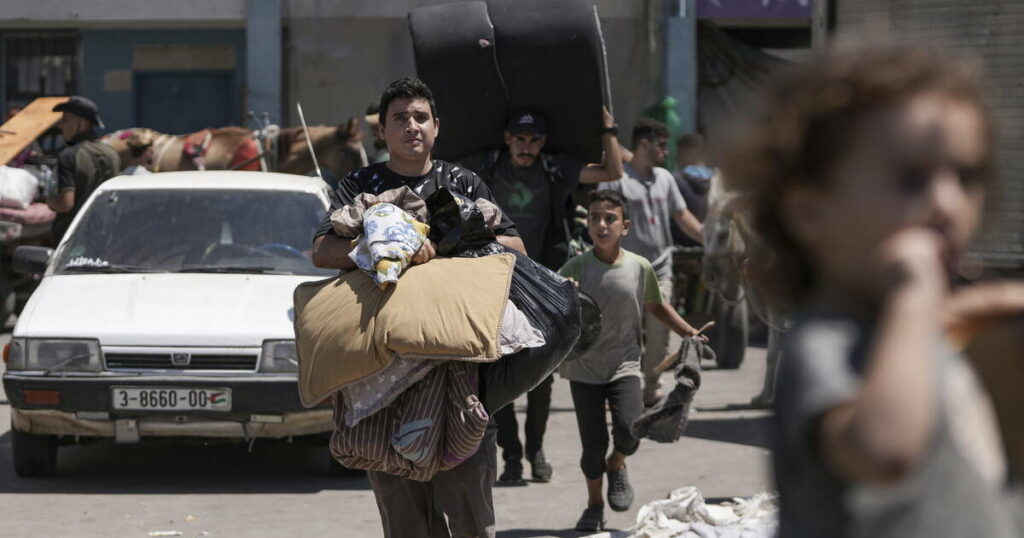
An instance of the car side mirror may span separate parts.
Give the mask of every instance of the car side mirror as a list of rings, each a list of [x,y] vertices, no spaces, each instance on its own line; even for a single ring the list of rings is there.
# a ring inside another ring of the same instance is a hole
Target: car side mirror
[[[32,275],[36,275],[44,273],[53,254],[54,250],[46,247],[30,246],[18,246],[13,254],[12,267],[13,271],[23,274]]]

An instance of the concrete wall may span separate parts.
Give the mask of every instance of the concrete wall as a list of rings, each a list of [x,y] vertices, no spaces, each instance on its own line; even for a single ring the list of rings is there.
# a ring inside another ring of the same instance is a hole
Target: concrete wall
[[[157,25],[164,27],[178,25],[192,27],[201,26],[240,27],[245,23],[245,0],[176,0],[172,1],[156,0],[96,0],[78,1],[56,0],[5,0],[0,15],[0,27],[17,28],[37,27],[60,28],[70,27],[75,28],[122,26],[135,27]]]
[[[108,130],[135,126],[135,95],[131,84],[135,49],[139,46],[182,45],[221,45],[220,50],[227,46],[233,49],[234,58],[230,58],[234,66],[234,116],[238,122],[242,121],[243,89],[245,66],[245,41],[244,30],[239,29],[171,30],[139,30],[97,29],[81,31],[81,66],[80,93],[94,100],[100,109]],[[225,59],[216,59],[218,69],[226,65]],[[195,58],[196,62],[205,58]]]
[[[362,116],[368,103],[377,101],[383,88],[392,80],[415,72],[407,21],[408,10],[451,0],[282,0],[284,23],[284,105],[282,125],[297,125],[295,102],[301,100],[310,124],[335,124],[353,116]],[[141,44],[204,44],[227,43],[236,46],[238,72],[236,76],[241,110],[244,83],[246,0],[174,0],[91,0],[87,2],[68,2],[61,0],[8,1],[0,15],[0,30],[35,27],[82,29],[82,93],[95,99],[104,112],[110,128],[129,126],[133,121],[133,92],[124,85],[130,78],[132,47]],[[624,133],[619,139],[628,142],[628,131],[643,109],[660,100],[662,0],[595,0],[605,36],[615,116]]]
[[[1002,191],[989,207],[989,226],[976,248],[989,265],[1024,271],[1024,83],[1024,65],[1021,61],[1024,39],[1021,27],[1024,22],[1024,3],[1014,0],[995,0],[979,3],[948,0],[837,0],[836,5],[837,40],[842,44],[900,42],[918,42],[941,47],[953,54],[968,55],[981,61],[985,70],[982,85],[988,95],[999,132],[997,150],[1002,178]]]
[[[280,0],[247,0],[246,48],[247,98],[249,104],[248,108],[261,115],[267,113],[270,122],[279,124],[282,119],[281,110],[283,100],[282,94],[284,75],[282,68],[283,59],[282,4]]]
[[[415,75],[415,68],[406,14],[411,9],[446,1],[408,0],[327,3],[314,0],[286,0],[286,69],[288,73],[285,116],[288,124],[297,124],[295,101],[301,101],[309,123],[334,124],[353,116],[362,116],[368,104],[378,101],[381,92],[389,82],[404,75]],[[659,100],[660,57],[658,53],[661,9],[659,0],[639,0],[631,1],[597,0],[596,4],[605,36],[614,107],[616,119],[626,134],[619,139],[628,142],[628,130],[643,109]]]

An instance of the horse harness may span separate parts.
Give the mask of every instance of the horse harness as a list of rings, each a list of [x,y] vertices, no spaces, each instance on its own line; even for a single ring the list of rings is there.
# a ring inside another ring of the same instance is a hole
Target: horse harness
[[[196,169],[201,171],[205,170],[205,156],[209,149],[213,134],[213,128],[208,128],[186,136],[184,141],[183,154],[191,159]]]

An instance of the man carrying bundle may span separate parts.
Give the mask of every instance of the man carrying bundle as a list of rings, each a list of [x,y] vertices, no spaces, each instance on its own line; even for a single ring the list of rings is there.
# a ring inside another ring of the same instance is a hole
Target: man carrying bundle
[[[378,193],[406,185],[423,199],[442,187],[474,200],[482,198],[493,202],[491,191],[473,172],[444,161],[432,159],[432,150],[440,125],[430,89],[420,80],[406,77],[393,82],[383,93],[380,104],[379,129],[387,143],[391,160],[355,170],[342,180],[333,194],[331,211],[353,203],[360,193]],[[381,516],[385,537],[495,536],[495,523],[491,487],[496,477],[495,436],[493,429],[489,429],[476,454],[450,470],[439,472],[429,481],[421,482],[374,471],[367,472]],[[315,265],[326,268],[353,269],[356,263],[349,257],[353,238],[336,235],[328,212],[314,240],[312,256]],[[504,217],[495,230],[497,241],[506,247],[526,252],[511,219]],[[434,247],[428,239],[413,258],[412,264],[426,263],[435,257]]]

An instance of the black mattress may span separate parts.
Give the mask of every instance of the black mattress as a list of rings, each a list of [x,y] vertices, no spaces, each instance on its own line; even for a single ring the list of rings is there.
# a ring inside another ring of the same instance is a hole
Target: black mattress
[[[608,102],[604,46],[598,20],[591,0],[491,0],[453,3],[421,8],[410,12],[409,19],[418,76],[429,85],[434,95],[441,124],[433,155],[446,160],[453,160],[478,151],[504,147],[503,132],[510,112],[524,108],[536,110],[546,115],[548,135],[545,151],[565,154],[584,162],[598,162],[601,158],[601,106]]]

